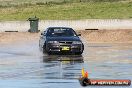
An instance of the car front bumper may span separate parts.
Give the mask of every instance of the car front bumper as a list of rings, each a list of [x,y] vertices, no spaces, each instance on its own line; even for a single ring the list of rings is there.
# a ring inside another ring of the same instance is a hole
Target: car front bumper
[[[84,47],[83,44],[56,44],[48,43],[46,49],[47,47],[47,51],[50,52],[71,52],[72,53],[83,52]]]

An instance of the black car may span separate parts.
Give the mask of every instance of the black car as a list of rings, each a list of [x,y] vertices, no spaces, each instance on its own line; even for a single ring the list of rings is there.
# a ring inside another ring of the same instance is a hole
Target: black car
[[[83,43],[82,42],[78,36],[80,36],[80,34],[77,35],[75,31],[71,28],[65,27],[50,27],[46,29],[47,30],[42,33],[41,34],[39,42],[39,47],[43,50],[44,54],[46,51],[48,54],[55,53],[62,53],[66,54],[64,53],[75,54],[79,54],[79,55],[83,53],[84,47]]]

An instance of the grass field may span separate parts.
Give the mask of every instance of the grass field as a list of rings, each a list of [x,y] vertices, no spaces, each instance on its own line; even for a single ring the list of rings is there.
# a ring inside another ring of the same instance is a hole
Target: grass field
[[[0,0],[0,21],[9,20],[26,20],[30,17],[36,16],[40,18],[42,20],[69,20],[86,19],[128,19],[132,18],[132,1],[130,0],[121,1],[117,0],[116,2],[113,2],[110,0],[112,2],[103,2],[105,1],[99,2],[100,1],[98,0],[92,0],[94,1],[98,1],[98,2],[94,2],[81,0],[81,3],[80,0],[72,0],[72,3],[71,0],[33,0]],[[51,2],[54,1],[56,2]]]

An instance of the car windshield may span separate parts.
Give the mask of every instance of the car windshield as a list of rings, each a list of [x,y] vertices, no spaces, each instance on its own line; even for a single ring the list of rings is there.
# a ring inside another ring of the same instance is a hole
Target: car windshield
[[[47,32],[47,36],[53,37],[66,36],[76,36],[76,33],[72,30],[74,29],[68,28],[49,28]]]

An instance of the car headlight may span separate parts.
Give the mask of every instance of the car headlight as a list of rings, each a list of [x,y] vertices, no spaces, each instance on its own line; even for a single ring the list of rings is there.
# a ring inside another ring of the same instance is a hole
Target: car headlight
[[[73,41],[72,45],[73,44],[82,44],[82,42],[80,41]]]
[[[58,43],[58,41],[48,41],[48,43]]]

